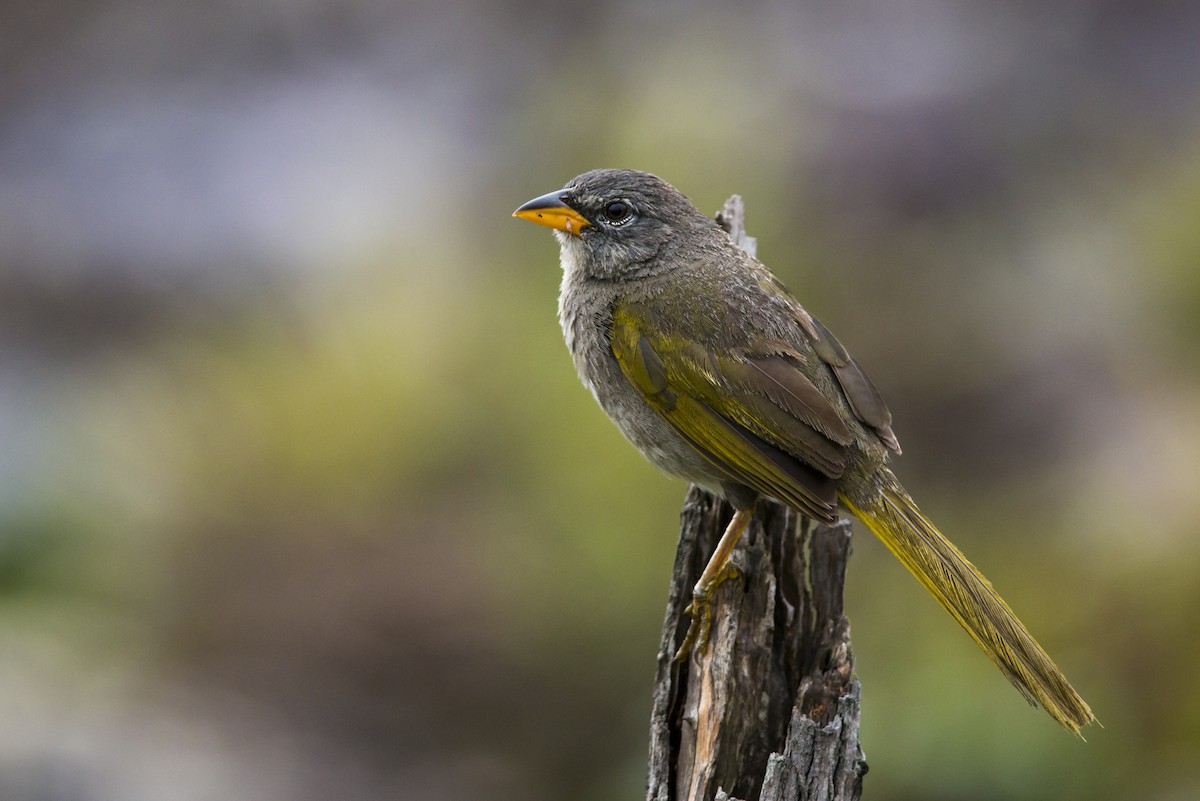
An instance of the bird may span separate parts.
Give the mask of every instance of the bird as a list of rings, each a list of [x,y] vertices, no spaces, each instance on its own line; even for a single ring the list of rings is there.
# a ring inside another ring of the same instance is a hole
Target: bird
[[[512,215],[551,228],[559,246],[563,276],[557,308],[566,344],[579,377],[617,428],[650,462],[727,500],[736,511],[694,588],[690,624],[677,658],[705,645],[715,587],[730,574],[729,557],[751,519],[757,499],[770,497],[823,524],[835,524],[842,507],[863,522],[954,618],[1030,704],[1041,707],[1067,730],[1079,735],[1081,727],[1096,720],[1092,710],[987,579],[921,511],[889,467],[889,459],[901,452],[887,405],[863,368],[765,265],[736,245],[725,230],[670,184],[653,174],[627,169],[597,169],[576,176],[563,187],[523,203]]]

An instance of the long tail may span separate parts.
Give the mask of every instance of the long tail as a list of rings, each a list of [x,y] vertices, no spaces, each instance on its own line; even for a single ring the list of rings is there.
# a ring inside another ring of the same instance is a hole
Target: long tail
[[[1091,709],[987,580],[966,558],[921,512],[890,471],[883,491],[860,509],[843,495],[842,502],[864,522],[963,627],[987,655],[1031,704],[1041,706],[1063,727],[1078,735],[1081,726],[1096,720]]]

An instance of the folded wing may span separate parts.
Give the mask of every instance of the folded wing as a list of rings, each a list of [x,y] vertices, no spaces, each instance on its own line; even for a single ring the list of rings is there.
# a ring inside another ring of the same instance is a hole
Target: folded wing
[[[677,338],[651,336],[641,323],[635,308],[618,306],[613,315],[612,350],[627,379],[669,424],[732,483],[781,500],[825,523],[836,521],[836,481],[845,470],[852,434],[837,410],[800,369],[798,360],[784,353],[719,355],[696,343]]]

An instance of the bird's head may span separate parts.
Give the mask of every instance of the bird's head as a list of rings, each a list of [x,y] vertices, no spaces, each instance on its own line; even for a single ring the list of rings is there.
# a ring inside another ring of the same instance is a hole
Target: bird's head
[[[664,255],[685,236],[694,240],[721,230],[714,221],[699,212],[683,194],[657,176],[632,170],[600,169],[579,175],[562,188],[533,199],[519,207],[512,215],[554,229],[564,254],[564,265],[582,270],[587,277],[604,280],[639,277],[660,272],[663,266],[659,256]]]

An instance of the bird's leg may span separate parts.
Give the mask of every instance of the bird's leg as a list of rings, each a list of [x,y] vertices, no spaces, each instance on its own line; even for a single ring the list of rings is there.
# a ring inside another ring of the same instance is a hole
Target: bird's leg
[[[724,581],[737,575],[737,570],[729,562],[731,554],[752,517],[753,509],[744,509],[736,511],[693,589],[693,602],[684,610],[692,616],[687,633],[674,658],[676,662],[683,662],[694,647],[702,650],[707,642],[712,620],[712,603],[717,587]]]

